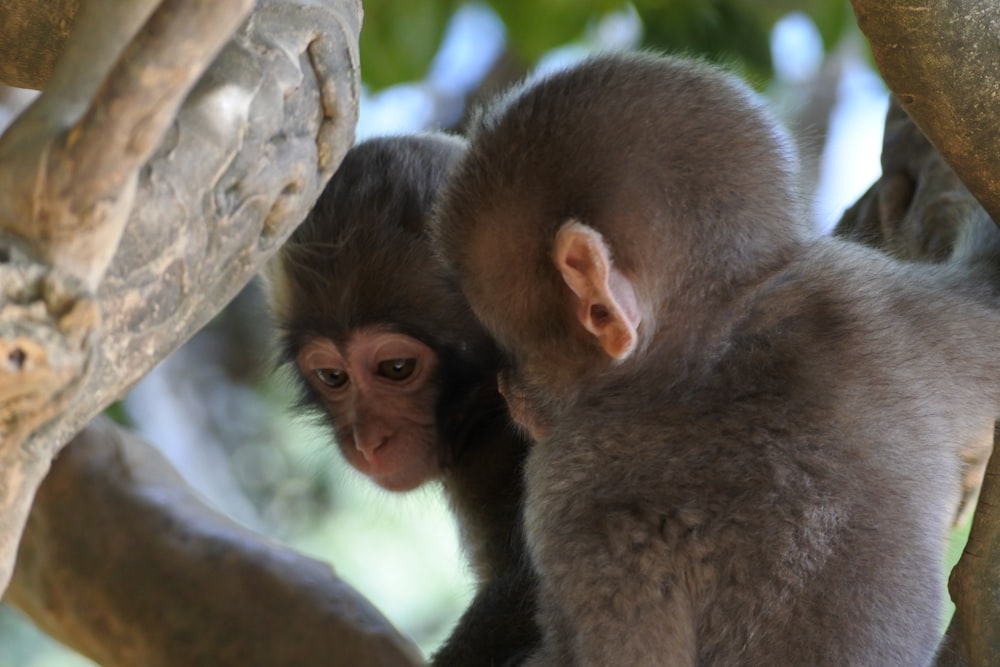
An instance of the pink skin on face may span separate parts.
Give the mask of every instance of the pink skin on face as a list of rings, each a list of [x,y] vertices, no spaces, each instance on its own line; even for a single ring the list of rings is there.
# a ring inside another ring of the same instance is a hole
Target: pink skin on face
[[[327,337],[313,338],[302,347],[296,359],[299,370],[320,395],[325,406],[333,417],[339,447],[350,465],[385,489],[392,491],[408,491],[438,474],[435,409],[439,391],[437,357],[431,349],[416,339],[402,334],[371,329],[364,329],[354,332],[342,350]]]

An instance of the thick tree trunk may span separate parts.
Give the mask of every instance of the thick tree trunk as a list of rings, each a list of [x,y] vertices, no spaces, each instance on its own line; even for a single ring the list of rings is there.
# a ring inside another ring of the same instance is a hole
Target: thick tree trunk
[[[1000,220],[1000,135],[996,130],[1000,96],[1000,6],[993,0],[851,0],[859,25],[871,44],[872,51],[883,78],[902,106],[981,203],[994,220]]]

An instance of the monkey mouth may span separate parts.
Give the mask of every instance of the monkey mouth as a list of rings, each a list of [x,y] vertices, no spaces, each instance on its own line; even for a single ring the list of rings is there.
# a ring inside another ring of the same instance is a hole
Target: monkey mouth
[[[377,447],[370,456],[365,457],[365,468],[361,471],[384,490],[392,492],[404,492],[412,490],[424,483],[433,473],[435,466],[419,457],[410,456],[405,443],[395,443],[390,440]]]

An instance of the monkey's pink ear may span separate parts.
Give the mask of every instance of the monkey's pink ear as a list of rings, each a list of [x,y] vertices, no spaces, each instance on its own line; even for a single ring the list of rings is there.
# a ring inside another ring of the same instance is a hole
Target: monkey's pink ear
[[[599,232],[577,221],[569,220],[558,231],[553,252],[553,261],[576,298],[576,310],[578,319],[585,329],[594,336],[607,354],[615,360],[624,360],[635,350],[638,338],[637,330],[641,319],[636,292],[631,280],[613,265],[610,249]]]

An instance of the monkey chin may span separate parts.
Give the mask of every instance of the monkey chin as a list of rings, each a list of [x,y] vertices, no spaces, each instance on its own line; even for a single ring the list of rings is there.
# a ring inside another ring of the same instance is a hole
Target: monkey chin
[[[431,455],[431,449],[422,442],[404,438],[393,438],[374,450],[363,452],[351,445],[342,448],[345,457],[351,466],[384,490],[395,493],[404,493],[415,489],[437,476],[439,469],[436,459]]]

